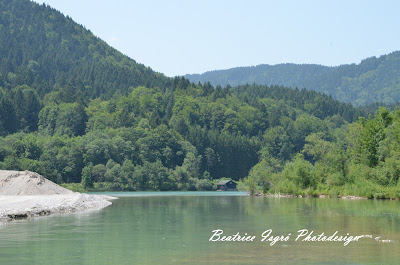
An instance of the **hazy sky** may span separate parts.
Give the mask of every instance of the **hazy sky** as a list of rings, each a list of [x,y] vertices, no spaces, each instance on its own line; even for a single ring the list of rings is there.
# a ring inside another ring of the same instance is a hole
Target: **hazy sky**
[[[245,0],[241,1],[229,0],[128,0],[47,0],[37,2],[48,4],[83,25],[112,46],[135,60],[169,76],[182,75],[189,73],[200,73],[211,70],[262,64],[295,63],[313,63],[331,66],[348,63],[358,63],[364,58],[386,54],[400,49],[400,19],[399,15],[400,1],[338,0],[307,0],[289,1]]]

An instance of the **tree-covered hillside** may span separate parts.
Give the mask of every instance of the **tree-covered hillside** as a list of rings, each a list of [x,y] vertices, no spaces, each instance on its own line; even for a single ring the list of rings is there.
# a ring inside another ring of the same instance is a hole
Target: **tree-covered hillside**
[[[316,190],[315,181],[311,179],[330,165],[318,162],[325,150],[339,150],[338,166],[331,169],[332,175],[319,180],[340,185],[349,181],[339,162],[356,154],[370,168],[379,167],[388,156],[393,163],[383,170],[392,170],[388,182],[378,180],[377,185],[393,186],[398,181],[395,161],[397,145],[393,145],[396,131],[391,129],[398,119],[398,114],[381,110],[375,119],[357,121],[365,112],[318,92],[277,86],[253,85],[214,87],[208,82],[197,85],[182,77],[169,78],[133,61],[107,45],[81,26],[49,7],[24,0],[8,1],[0,0],[1,11],[0,30],[1,53],[0,114],[0,169],[35,171],[58,183],[71,183],[76,186],[106,190],[212,190],[219,178],[243,179],[251,172],[248,182],[268,188],[270,183],[283,188],[298,185],[297,189],[285,189],[289,192],[301,192],[305,189]],[[347,153],[342,150],[359,143],[363,147]],[[346,130],[350,130],[355,136],[345,143]],[[275,178],[260,177],[260,171],[270,172]],[[391,138],[384,137],[386,132],[393,134]],[[390,138],[386,146],[380,143]],[[370,175],[372,180],[380,174]],[[318,167],[319,171],[313,171],[312,167]]]
[[[253,67],[241,67],[224,70],[220,70],[212,71],[201,74],[185,75],[192,82],[209,82],[214,85],[220,85],[224,86],[228,84],[232,86],[243,85],[247,83],[251,84],[280,85],[291,87],[295,87],[304,88],[321,92],[331,95],[336,99],[358,106],[378,102],[388,104],[397,104],[400,100],[400,53],[399,51],[378,57],[372,57],[364,60],[359,64],[343,65],[336,67],[329,67],[318,65],[309,65],[305,64],[301,65],[291,64],[267,65],[261,65]]]
[[[350,105],[340,103],[327,96],[315,92],[301,91],[280,87],[263,88],[258,96],[259,86],[249,86],[245,92],[240,89],[213,87],[209,85],[195,85],[182,78],[176,78],[166,93],[161,88],[133,87],[128,95],[115,94],[110,100],[93,99],[87,104],[80,101],[70,102],[67,97],[53,96],[55,92],[48,93],[42,101],[35,90],[26,85],[0,90],[0,132],[4,137],[0,139],[0,168],[36,171],[56,182],[82,182],[82,172],[90,171],[94,182],[108,183],[106,187],[114,189],[145,190],[212,189],[212,179],[227,178],[240,179],[246,177],[251,167],[259,161],[259,152],[267,142],[265,137],[284,137],[286,146],[277,146],[275,156],[283,161],[289,160],[304,147],[306,137],[312,133],[331,130],[357,118],[359,113]],[[293,100],[285,99],[289,94]]]
[[[35,90],[41,98],[46,94],[57,89],[58,85],[62,87],[71,86],[70,90],[78,96],[86,98],[94,98],[99,97],[110,98],[116,91],[126,93],[131,86],[166,87],[171,80],[160,73],[156,73],[149,68],[138,63],[117,51],[95,36],[91,32],[56,10],[44,5],[39,5],[28,0],[0,0],[0,38],[1,42],[0,49],[0,86],[4,88],[11,88],[20,85],[28,85]]]

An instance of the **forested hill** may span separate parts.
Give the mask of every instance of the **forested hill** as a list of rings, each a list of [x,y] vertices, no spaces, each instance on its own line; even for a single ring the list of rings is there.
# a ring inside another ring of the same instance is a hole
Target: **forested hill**
[[[35,89],[41,96],[53,90],[56,84],[63,87],[68,83],[75,92],[83,93],[83,97],[103,97],[108,98],[117,91],[126,92],[130,86],[152,86],[165,87],[171,80],[162,74],[155,72],[150,68],[138,63],[117,51],[95,36],[91,32],[56,10],[45,5],[39,5],[28,0],[0,0],[0,85],[4,88],[25,84]]]
[[[347,139],[346,128],[364,114],[350,104],[342,103],[322,93],[279,86],[249,85],[234,87],[213,86],[209,83],[195,84],[182,77],[169,78],[133,61],[94,36],[90,32],[52,8],[25,0],[0,1],[0,53],[0,169],[35,171],[57,183],[71,183],[76,186],[106,190],[211,190],[219,178],[244,179],[255,165],[261,170],[267,160],[274,175],[292,161],[297,161],[295,172],[304,177],[304,161],[297,158],[300,151],[311,163],[313,158],[304,151],[309,140],[334,142],[338,145],[326,144],[321,150],[329,150],[331,145],[338,149],[339,155],[337,161],[346,161],[347,154],[339,148],[358,146],[357,130]],[[391,124],[391,114],[381,109],[378,128],[374,121],[361,120],[366,125],[363,149],[355,150],[368,155],[365,161],[372,161],[374,166],[378,164],[380,143],[375,141],[384,139],[383,130]],[[340,164],[332,170],[333,180],[347,177]],[[296,182],[288,177],[280,184],[274,181],[277,187]],[[270,180],[257,177],[256,182],[266,187]],[[306,189],[309,185],[308,179],[300,179]]]
[[[186,77],[193,82],[209,82],[214,85],[220,85],[224,86],[228,84],[234,86],[248,83],[251,84],[280,85],[292,87],[306,88],[308,89],[326,93],[343,102],[351,103],[356,106],[380,102],[388,104],[398,103],[400,99],[400,51],[378,57],[372,57],[364,60],[359,64],[343,65],[336,67],[329,67],[318,65],[302,64],[304,65],[290,64],[268,65],[260,65],[252,67],[241,67],[224,70],[220,70],[212,71],[201,74],[186,75]]]

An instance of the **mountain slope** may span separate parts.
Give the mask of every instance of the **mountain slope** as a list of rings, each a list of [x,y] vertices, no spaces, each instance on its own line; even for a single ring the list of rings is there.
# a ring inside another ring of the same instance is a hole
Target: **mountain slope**
[[[400,102],[400,51],[378,57],[372,57],[364,60],[359,64],[343,65],[336,67],[328,67],[324,66],[307,64],[301,65],[291,64],[267,65],[260,65],[253,67],[241,67],[224,70],[211,71],[202,74],[186,75],[185,77],[194,82],[210,82],[214,85],[220,85],[224,86],[228,84],[233,86],[249,83],[253,83],[269,85],[281,85],[285,86],[305,88],[329,94],[341,101],[354,104],[356,106],[378,102],[389,104]]]
[[[171,80],[160,73],[154,72],[149,68],[134,61],[108,45],[82,26],[76,23],[70,18],[65,16],[58,11],[45,5],[39,5],[28,0],[0,0],[0,54],[4,55],[0,60],[0,87],[10,87],[25,84],[35,88],[39,95],[43,95],[53,90],[55,84],[64,85],[70,82],[77,90],[92,98],[101,96],[109,97],[117,91],[126,92],[130,86],[140,86],[138,85],[165,87]]]
[[[209,84],[197,85],[182,77],[168,78],[126,57],[62,14],[48,7],[24,0],[9,1],[1,0],[0,37],[1,44],[0,75],[0,168],[10,170],[28,170],[36,172],[57,183],[80,183],[82,188],[95,188],[105,190],[210,190],[218,178],[242,179],[261,158],[276,162],[274,168],[279,169],[305,147],[307,136],[317,133],[329,141],[337,136],[337,130],[364,115],[350,104],[341,103],[330,96],[313,91],[293,89],[280,86],[247,85],[230,88],[214,87]]]

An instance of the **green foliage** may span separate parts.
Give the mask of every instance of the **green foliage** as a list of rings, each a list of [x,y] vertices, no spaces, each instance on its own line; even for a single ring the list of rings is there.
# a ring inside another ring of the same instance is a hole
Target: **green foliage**
[[[13,107],[15,111],[15,116],[17,124],[17,128],[23,131],[27,132],[31,132],[37,130],[38,122],[38,115],[41,108],[41,102],[37,93],[35,90],[26,85],[22,85],[13,88],[9,93]]]
[[[332,196],[345,195],[353,195],[371,198],[398,198],[400,166],[400,120],[399,109],[391,112],[381,107],[377,112],[376,118],[360,119],[358,123],[344,124],[342,128],[328,131],[329,133],[318,132],[309,134],[305,139],[306,143],[303,147],[301,152],[304,156],[299,154],[290,162],[285,164],[282,172],[273,169],[271,156],[268,152],[262,153],[262,160],[250,170],[249,179],[253,178],[258,186],[264,186],[262,179],[268,179],[273,192],[277,192],[306,195],[327,194]],[[268,144],[262,150],[269,146]]]
[[[93,166],[94,165],[90,164],[89,165],[83,168],[82,171],[82,178],[81,183],[84,189],[92,188],[93,186],[93,176],[92,178],[93,170]]]
[[[213,185],[209,179],[201,179],[196,181],[196,190],[201,191],[212,191],[214,189]]]
[[[250,195],[254,195],[257,191],[257,183],[254,177],[252,176],[254,175],[251,175],[246,179],[245,184],[247,185],[247,189]]]
[[[286,179],[291,182],[295,183],[296,187],[303,189],[310,188],[315,188],[317,184],[316,175],[315,177],[314,169],[312,164],[305,160],[303,156],[299,154],[291,163],[288,163],[282,173],[282,178]]]
[[[53,104],[46,106],[40,111],[39,116],[39,131],[45,134],[52,135],[56,133],[60,135],[65,135],[72,136],[83,135],[85,131],[87,119],[87,115],[84,108],[83,104],[73,103],[63,103],[59,105]]]
[[[76,192],[84,192],[86,191],[85,188],[84,188],[82,183],[62,183],[61,186],[69,190]]]

